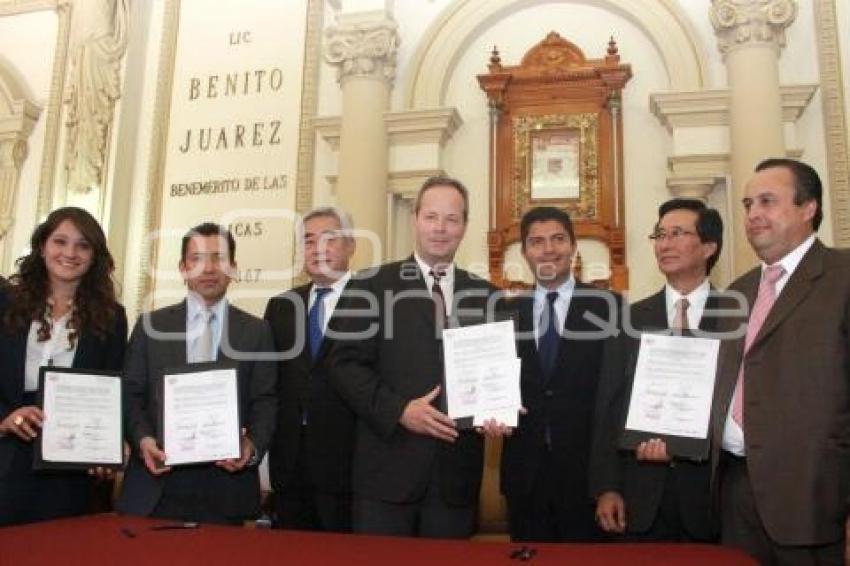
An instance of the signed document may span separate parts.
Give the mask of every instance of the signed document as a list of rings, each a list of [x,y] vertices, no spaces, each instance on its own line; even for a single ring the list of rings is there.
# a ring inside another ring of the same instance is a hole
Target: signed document
[[[198,371],[187,371],[188,366],[181,371],[166,372],[163,378],[162,405],[162,432],[161,437],[166,458],[165,466],[209,462],[240,457],[240,436],[237,373],[236,368],[211,368]]]
[[[519,362],[517,358],[513,320],[501,321],[443,330],[443,338],[445,369],[445,383],[448,414],[452,419],[473,418],[473,424],[479,424],[492,417],[508,426],[515,426],[517,412],[521,406]]]
[[[682,336],[672,336],[646,333],[642,335],[625,427],[624,441],[625,447],[632,448],[638,443],[649,438],[661,438],[665,440],[672,455],[698,458],[706,457],[708,446],[707,438],[719,349],[720,340]]]
[[[117,373],[91,372],[66,368],[41,367],[39,396],[45,416],[42,432],[37,438],[34,462],[35,469],[63,468],[120,467],[123,461],[121,395],[121,376]]]

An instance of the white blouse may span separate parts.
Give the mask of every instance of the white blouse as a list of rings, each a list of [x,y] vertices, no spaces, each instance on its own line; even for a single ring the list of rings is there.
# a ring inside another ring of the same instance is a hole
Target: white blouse
[[[45,341],[38,341],[38,330],[41,325],[41,321],[32,321],[30,328],[27,341],[25,369],[25,391],[29,392],[36,391],[38,387],[39,369],[44,366],[71,367],[79,340],[79,335],[72,346],[69,340],[69,330],[68,325],[73,311],[69,311],[55,322],[49,315],[46,320],[51,326],[51,337]]]

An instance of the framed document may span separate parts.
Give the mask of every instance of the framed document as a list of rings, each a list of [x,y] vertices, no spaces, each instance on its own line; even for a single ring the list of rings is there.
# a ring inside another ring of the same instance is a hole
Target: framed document
[[[580,171],[579,146],[580,136],[578,128],[550,128],[530,132],[531,146],[531,201],[579,199],[580,195]]]
[[[641,442],[654,438],[664,439],[669,455],[704,460],[708,454],[708,431],[720,341],[715,339],[645,333],[641,337],[640,346],[624,430],[621,439],[621,447],[632,450]]]
[[[161,428],[159,436],[166,456],[165,466],[205,463],[240,457],[240,426],[238,381],[236,365],[224,365],[217,363],[203,363],[168,369],[164,373],[161,383]]]
[[[69,368],[41,367],[39,377],[38,404],[45,414],[45,418],[41,433],[35,438],[33,469],[83,469],[94,467],[120,468],[123,463],[123,441],[121,400],[122,386],[121,374],[117,372],[104,372]]]

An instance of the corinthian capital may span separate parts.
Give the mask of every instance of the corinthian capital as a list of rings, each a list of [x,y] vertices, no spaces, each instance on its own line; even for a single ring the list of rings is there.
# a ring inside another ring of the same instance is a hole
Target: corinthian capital
[[[772,44],[778,49],[785,45],[785,29],[791,25],[797,14],[797,0],[712,0],[710,18],[718,39],[719,49],[724,55],[735,48],[751,44]]]
[[[395,22],[387,18],[383,12],[362,14],[352,14],[340,17],[337,24],[326,31],[325,56],[328,62],[338,66],[338,81],[351,77],[370,77],[381,78],[391,83],[395,76],[397,48],[400,41]]]

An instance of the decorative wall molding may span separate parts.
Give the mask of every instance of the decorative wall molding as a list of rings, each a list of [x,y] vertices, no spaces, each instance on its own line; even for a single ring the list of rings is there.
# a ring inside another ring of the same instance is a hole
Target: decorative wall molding
[[[404,200],[411,201],[415,200],[417,194],[424,181],[433,176],[441,176],[447,173],[441,169],[418,169],[416,170],[410,170],[389,172],[387,182],[387,192],[397,198]],[[332,191],[335,191],[338,178],[338,175],[328,175],[324,177],[330,186]]]
[[[729,153],[714,153],[712,154],[700,154],[680,155],[668,157],[667,162],[668,175],[667,180],[667,187],[674,196],[697,198],[705,200],[710,192],[719,184],[724,183],[731,173],[731,157]],[[786,156],[798,159],[804,154],[802,149],[787,149]]]
[[[673,92],[655,93],[650,95],[650,110],[671,134],[674,128],[709,126],[729,126],[730,91],[724,89],[693,92]],[[807,107],[818,87],[817,83],[816,84],[790,85],[780,87],[783,117],[784,122],[795,122]]]
[[[4,0],[0,2],[0,17],[17,15],[48,10],[54,10],[63,0]],[[64,0],[66,2],[69,0]]]
[[[827,174],[830,198],[834,246],[850,247],[850,148],[848,144],[847,118],[845,114],[845,98],[836,14],[835,0],[814,0],[814,10],[822,99],[822,108],[825,136]]]
[[[361,12],[339,15],[336,24],[326,29],[325,58],[331,64],[337,66],[337,77],[340,82],[352,77],[366,77],[382,79],[392,83],[395,77],[397,50],[400,40],[397,23],[386,17],[386,11]]]
[[[710,11],[710,19],[718,39],[719,50],[724,56],[733,50],[745,46],[756,44],[771,45],[778,49],[785,46],[785,29],[795,20],[797,13],[797,4],[795,0],[712,0]]]
[[[396,112],[385,112],[384,118],[390,145],[437,144],[442,148],[464,121],[454,107]],[[316,117],[313,122],[316,130],[334,151],[338,151],[340,134],[341,118],[337,116]]]
[[[134,312],[140,313],[148,309],[145,300],[154,288],[153,269],[156,264],[157,254],[156,241],[151,238],[160,223],[162,200],[162,185],[164,173],[166,147],[170,118],[171,101],[179,22],[181,0],[171,0],[164,5],[163,26],[153,112],[154,118],[151,133],[151,145],[153,149],[149,158],[147,174],[147,184],[144,201],[141,207],[143,218],[142,246],[139,253],[140,261],[139,278],[136,286],[135,307]]]
[[[446,90],[455,68],[468,42],[493,25],[494,21],[507,17],[512,13],[529,5],[528,0],[458,0],[449,4],[440,16],[435,19],[423,36],[413,55],[405,81],[403,101],[407,108],[432,108],[444,106]],[[604,10],[622,14],[645,34],[657,49],[670,80],[670,89],[679,91],[701,90],[707,82],[708,58],[687,14],[673,0],[596,0],[591,3]],[[576,0],[560,0],[561,3],[572,3]]]
[[[0,242],[0,264],[5,272],[11,266],[7,264],[10,247],[9,239],[5,237],[15,222],[15,209],[19,187],[19,183],[22,166],[29,150],[28,140],[43,109],[27,97],[24,87],[0,61]]]
[[[46,216],[53,206],[53,200],[55,173],[57,162],[57,150],[59,142],[61,109],[67,65],[71,18],[73,5],[71,0],[59,0],[53,4],[58,17],[56,38],[53,59],[53,68],[49,90],[42,157],[36,210],[37,214],[37,221]]]
[[[77,30],[71,56],[71,73],[64,102],[67,106],[66,125],[66,149],[64,157],[68,188],[71,192],[87,193],[104,183],[108,144],[114,118],[114,107],[122,92],[121,64],[128,42],[129,8],[127,0],[91,0],[79,6],[74,26]]]
[[[308,0],[304,58],[301,90],[302,90],[296,182],[295,209],[298,214],[304,214],[313,207],[313,187],[316,139],[314,125],[318,107],[318,95],[321,58],[321,33],[324,17],[323,0]]]

